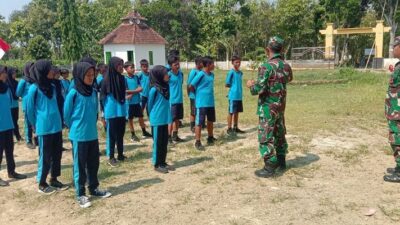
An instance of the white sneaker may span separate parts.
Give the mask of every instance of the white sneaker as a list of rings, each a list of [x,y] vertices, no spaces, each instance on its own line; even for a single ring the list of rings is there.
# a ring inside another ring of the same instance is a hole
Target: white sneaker
[[[86,196],[79,196],[77,200],[79,205],[80,205],[81,208],[87,208],[91,206],[91,203],[88,197]]]

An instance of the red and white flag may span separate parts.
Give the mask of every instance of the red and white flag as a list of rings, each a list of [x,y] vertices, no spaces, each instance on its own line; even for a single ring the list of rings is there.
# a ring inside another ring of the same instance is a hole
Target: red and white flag
[[[9,51],[10,47],[10,45],[6,43],[3,39],[0,38],[0,59],[4,56],[7,51]]]

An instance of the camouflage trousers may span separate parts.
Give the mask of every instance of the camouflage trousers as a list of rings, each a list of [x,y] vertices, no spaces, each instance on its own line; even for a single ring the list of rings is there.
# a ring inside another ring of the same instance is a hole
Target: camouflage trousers
[[[259,117],[258,137],[259,145],[259,150],[262,157],[267,161],[273,164],[277,164],[277,155],[286,155],[288,147],[288,144],[285,137],[286,133],[286,130],[284,117],[284,113],[273,114],[271,113],[267,113],[264,115]]]
[[[396,163],[396,167],[399,168],[400,168],[400,121],[396,120],[388,120],[389,130],[389,142],[391,146],[393,153],[394,158]]]

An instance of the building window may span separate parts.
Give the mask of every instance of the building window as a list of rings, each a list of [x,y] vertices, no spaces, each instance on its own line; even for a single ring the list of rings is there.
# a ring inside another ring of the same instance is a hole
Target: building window
[[[107,52],[105,53],[106,59],[106,64],[109,64],[111,57],[112,57],[111,52]]]
[[[151,66],[154,65],[153,56],[153,51],[149,51],[149,63]]]
[[[134,63],[134,52],[132,51],[127,51],[128,61]]]

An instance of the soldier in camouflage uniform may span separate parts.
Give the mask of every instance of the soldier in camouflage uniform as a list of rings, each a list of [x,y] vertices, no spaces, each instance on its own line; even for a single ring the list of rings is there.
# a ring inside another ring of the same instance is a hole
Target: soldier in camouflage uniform
[[[389,129],[389,140],[393,153],[396,164],[396,168],[388,168],[387,170],[388,174],[384,176],[384,180],[388,182],[400,182],[400,61],[395,66],[394,71],[391,76],[388,87],[387,95],[385,101],[385,114],[388,121]],[[395,38],[393,49],[393,54],[395,58],[400,58],[400,36]]]
[[[284,115],[286,103],[287,88],[286,87],[293,77],[291,68],[283,59],[282,53],[284,41],[279,37],[275,36],[270,39],[266,51],[269,60],[261,65],[258,72],[258,77],[257,81],[251,80],[247,81],[247,86],[250,90],[252,95],[258,95],[258,108],[257,113],[259,117],[258,137],[259,143],[259,151],[264,160],[265,164],[263,169],[256,171],[256,175],[262,177],[269,177],[273,175],[278,167],[285,170],[286,166],[285,159],[288,147],[288,145],[285,137],[286,131]]]

